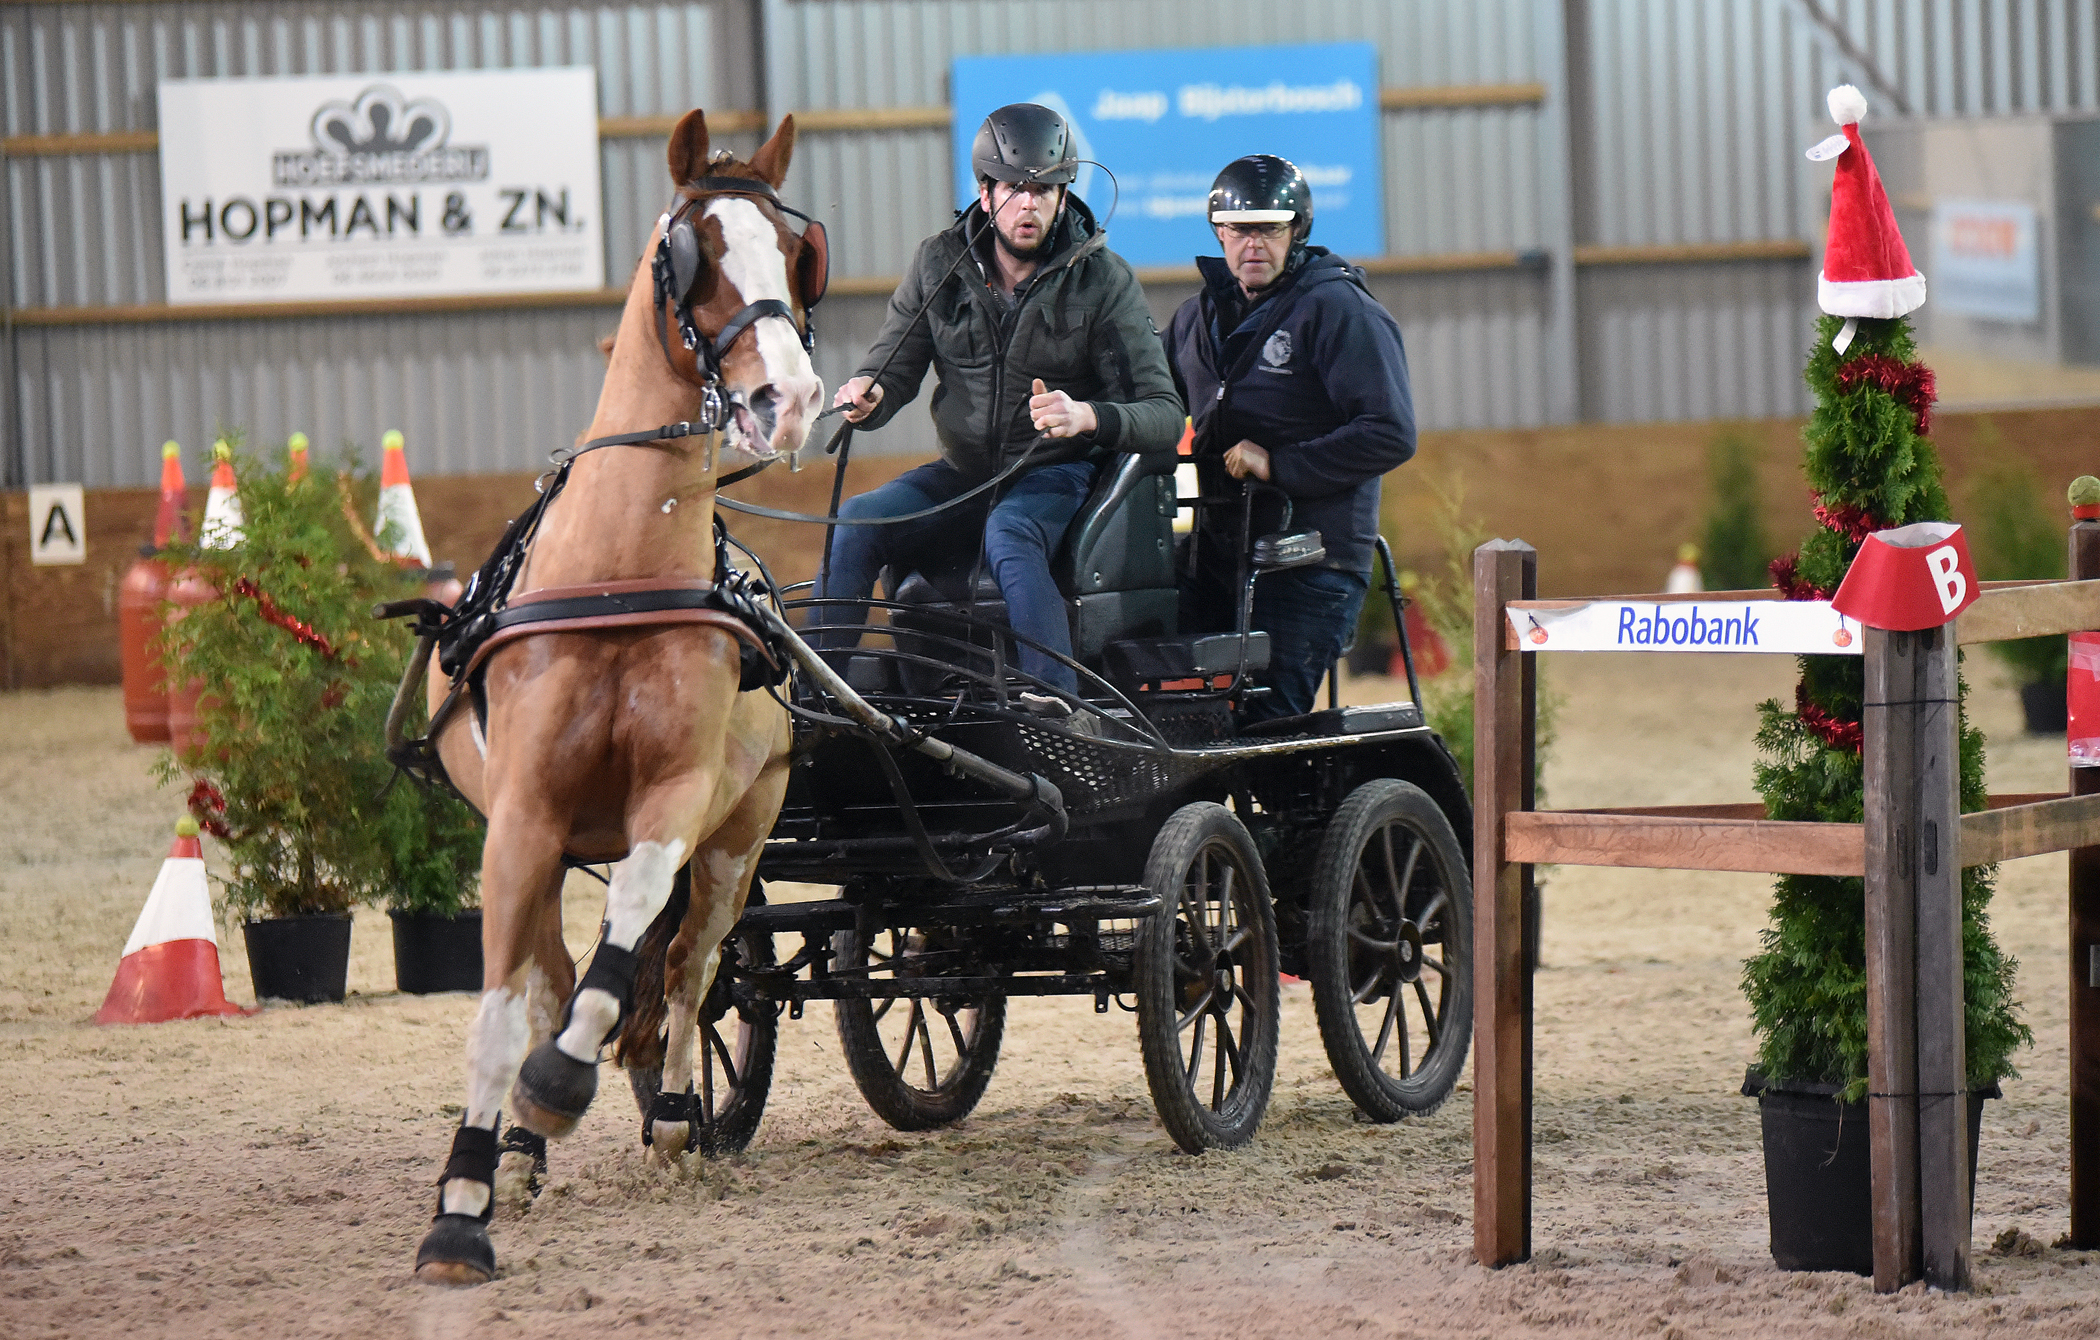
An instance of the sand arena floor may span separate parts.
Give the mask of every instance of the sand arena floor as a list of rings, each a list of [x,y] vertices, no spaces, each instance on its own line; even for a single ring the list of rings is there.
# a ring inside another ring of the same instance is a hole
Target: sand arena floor
[[[1277,1096],[1251,1148],[1194,1158],[1178,1154],[1150,1112],[1131,1015],[1094,1016],[1089,1000],[1015,1002],[1000,1072],[975,1116],[946,1132],[899,1135],[869,1115],[845,1073],[826,1008],[783,1026],[779,1068],[763,1127],[746,1155],[677,1172],[646,1163],[616,1074],[574,1138],[555,1146],[550,1187],[530,1209],[497,1220],[502,1278],[475,1291],[419,1287],[409,1271],[462,1094],[461,1055],[472,999],[397,995],[384,916],[359,915],[346,1005],[268,1008],[256,1017],[101,1030],[89,1024],[167,841],[179,800],[150,781],[151,752],[127,743],[114,689],[0,695],[0,791],[11,825],[0,856],[0,1336],[573,1336],[620,1334],[1093,1337],[1212,1336],[2090,1336],[2100,1332],[2100,1261],[2047,1246],[2067,1229],[2063,858],[2033,858],[2003,871],[1995,923],[2022,966],[2022,993],[2038,1042],[1983,1121],[1975,1294],[1878,1297],[1857,1277],[1780,1274],[1769,1265],[1755,1104],[1734,1095],[1750,1045],[1736,978],[1762,922],[1766,880],[1752,876],[1562,869],[1550,875],[1538,1000],[1536,1260],[1498,1273],[1470,1264],[1470,1085],[1436,1116],[1387,1128],[1358,1121],[1325,1066],[1305,987],[1286,990]],[[1556,806],[1747,800],[1753,702],[1789,689],[1790,663],[1777,658],[1600,657],[1548,660],[1549,686],[1567,699],[1547,781]],[[1979,660],[1973,712],[1991,735],[1994,790],[2060,788],[2062,742],[2020,737],[2013,698]],[[572,944],[588,945],[600,912],[594,884],[578,880],[568,910]],[[253,1000],[236,934],[222,957],[230,996]],[[1352,685],[1359,701],[1392,696],[1388,681]]]

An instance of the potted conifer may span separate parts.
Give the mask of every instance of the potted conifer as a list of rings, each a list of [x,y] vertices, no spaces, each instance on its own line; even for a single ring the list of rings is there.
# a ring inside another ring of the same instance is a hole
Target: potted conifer
[[[189,571],[219,594],[174,620],[163,640],[170,671],[208,686],[198,710],[203,743],[183,756],[164,754],[158,768],[164,782],[184,781],[198,822],[224,844],[229,860],[222,880],[224,912],[241,919],[257,996],[309,1002],[341,1000],[345,994],[351,908],[387,895],[390,872],[381,837],[382,792],[392,772],[383,755],[383,721],[410,642],[405,626],[370,621],[371,604],[413,593],[413,580],[359,543],[335,484],[245,458],[236,471],[241,531],[170,548],[170,565]]]
[[[1867,533],[1950,516],[1940,463],[1928,440],[1933,374],[1918,361],[1907,314],[1924,300],[1924,282],[1913,271],[1856,127],[1865,101],[1847,86],[1831,93],[1831,112],[1847,132],[1817,150],[1842,144],[1821,296],[1824,308],[1805,374],[1817,402],[1805,432],[1804,466],[1820,526],[1794,555],[1773,562],[1774,582],[1789,599],[1827,599],[1836,591]],[[1744,1091],[1760,1097],[1774,1261],[1786,1268],[1873,1271],[1865,1093],[1868,1074],[1864,888],[1858,877],[1779,876],[1763,950],[1746,963],[1743,981],[1760,1050]],[[1775,820],[1859,823],[1864,818],[1863,735],[1864,661],[1855,655],[1800,657],[1801,674],[1793,703],[1762,703],[1756,786]],[[2032,1038],[2011,997],[2015,962],[1996,945],[1986,916],[1995,870],[1982,866],[1962,872],[1966,1040],[1972,1148],[1981,1099],[2014,1071],[2011,1054]],[[1983,739],[1962,714],[1959,729],[1962,809],[1984,808]]]
[[[386,870],[388,914],[392,924],[398,989],[409,994],[479,990],[482,985],[481,918],[477,890],[483,834],[482,822],[465,803],[449,793],[412,786],[395,786],[377,817],[377,833]]]

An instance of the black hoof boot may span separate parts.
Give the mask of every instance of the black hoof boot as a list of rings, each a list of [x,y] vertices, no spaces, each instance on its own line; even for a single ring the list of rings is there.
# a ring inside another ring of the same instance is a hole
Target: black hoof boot
[[[590,1106],[597,1090],[597,1065],[577,1061],[561,1051],[551,1037],[534,1048],[521,1067],[512,1092],[515,1123],[544,1138],[557,1138],[570,1134]]]
[[[476,1216],[440,1213],[418,1248],[415,1273],[419,1280],[430,1284],[450,1286],[470,1286],[488,1282],[496,1273],[495,1253],[486,1225]]]
[[[618,1003],[619,1013],[605,1041],[615,1034],[632,998],[638,963],[636,953],[608,943],[604,935],[583,978],[576,986],[556,1035],[540,1042],[526,1058],[512,1087],[515,1121],[540,1137],[559,1138],[571,1132],[592,1103],[597,1087],[597,1065],[575,1060],[559,1049],[555,1040],[569,1029],[576,1000],[589,990],[601,990]]]
[[[690,1082],[682,1095],[659,1091],[653,1098],[649,1112],[642,1122],[642,1145],[653,1148],[656,1143],[656,1128],[659,1123],[674,1127],[683,1124],[687,1130],[680,1148],[659,1151],[666,1154],[695,1152],[700,1148],[702,1128],[698,1098]]]

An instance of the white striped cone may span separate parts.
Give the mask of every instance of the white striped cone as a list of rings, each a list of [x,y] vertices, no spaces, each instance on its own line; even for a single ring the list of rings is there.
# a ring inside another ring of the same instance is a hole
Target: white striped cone
[[[237,547],[244,538],[244,518],[237,492],[229,444],[222,439],[214,444],[214,467],[204,515],[199,534],[199,543],[202,548],[229,549]]]
[[[382,482],[373,532],[387,552],[411,558],[420,566],[428,570],[432,565],[432,556],[423,530],[406,463],[403,436],[398,430],[389,430],[383,437]]]
[[[237,1015],[250,1013],[228,1002],[223,990],[213,916],[196,823],[186,816],[177,826],[177,836],[125,946],[113,983],[94,1020],[97,1024],[144,1023],[217,1015]]]

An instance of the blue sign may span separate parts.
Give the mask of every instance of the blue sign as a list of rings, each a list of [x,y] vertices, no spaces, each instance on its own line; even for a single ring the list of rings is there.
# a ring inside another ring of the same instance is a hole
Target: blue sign
[[[1942,311],[2028,325],[2041,320],[2041,291],[2037,209],[2030,203],[2013,201],[1943,200],[1935,204],[1932,227],[1932,268],[1928,275],[1931,299]]]
[[[1020,100],[1052,107],[1072,124],[1080,155],[1103,166],[1083,166],[1073,188],[1108,226],[1110,247],[1135,265],[1187,265],[1194,255],[1219,253],[1206,220],[1210,183],[1229,161],[1253,153],[1277,154],[1298,165],[1312,189],[1316,213],[1313,241],[1350,257],[1383,255],[1385,244],[1375,48],[1367,43],[1329,44],[958,58],[952,72],[957,202],[964,206],[978,198],[970,166],[970,145],[985,114]]]

